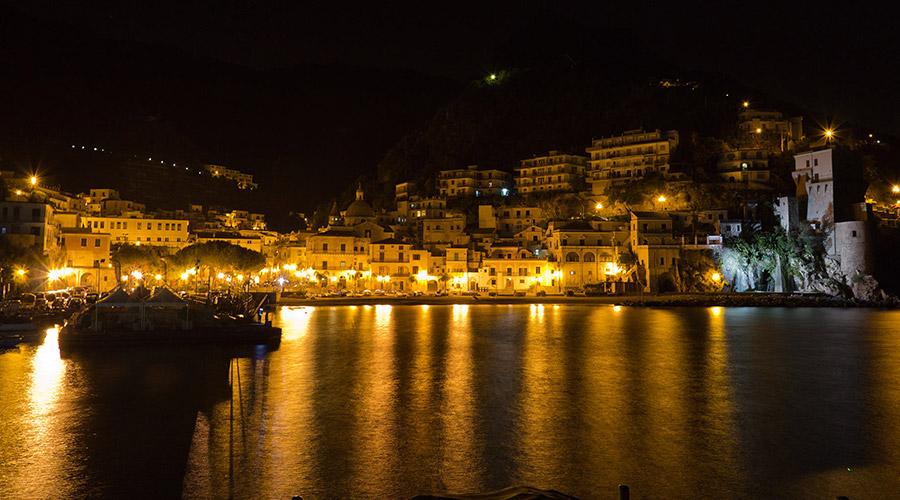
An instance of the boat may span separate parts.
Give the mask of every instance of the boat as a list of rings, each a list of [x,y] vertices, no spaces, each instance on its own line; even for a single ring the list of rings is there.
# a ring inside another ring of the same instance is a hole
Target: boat
[[[111,292],[108,296],[74,316],[60,331],[59,344],[62,349],[90,346],[143,345],[257,345],[278,346],[281,338],[281,328],[273,327],[269,321],[256,322],[251,314],[227,314],[209,305],[184,299],[167,287],[157,286],[151,294],[144,290],[136,290],[130,293],[120,287]]]
[[[15,335],[0,337],[0,351],[12,349],[16,348],[16,347],[25,340],[21,336]]]

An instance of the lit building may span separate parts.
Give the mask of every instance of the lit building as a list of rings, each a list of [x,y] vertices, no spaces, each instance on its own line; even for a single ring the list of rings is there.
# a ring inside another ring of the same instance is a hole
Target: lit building
[[[500,170],[492,169],[479,170],[478,166],[474,165],[466,168],[440,171],[438,175],[439,192],[441,197],[450,198],[484,196],[505,196],[509,194],[510,188],[510,177],[508,173]]]
[[[494,247],[483,257],[481,266],[478,273],[478,285],[480,290],[502,294],[521,293],[543,291],[558,291],[559,274],[546,257],[538,257],[527,250],[517,247]]]
[[[221,178],[234,181],[239,189],[255,189],[259,186],[253,182],[253,175],[242,172],[238,170],[229,168],[220,165],[208,164],[203,167],[209,174],[216,178]]]
[[[862,171],[852,161],[849,154],[832,148],[825,148],[795,155],[795,168],[792,175],[797,185],[799,216],[822,234],[826,252],[840,261],[842,270],[847,277],[851,279],[857,272],[870,273],[874,262],[869,210],[864,200],[867,184],[862,175]]]
[[[118,282],[116,275],[116,271],[112,266],[110,250],[110,235],[106,233],[95,233],[86,228],[62,228],[60,236],[61,246],[65,256],[65,267],[70,272],[62,278],[66,285],[86,287],[99,291],[107,291],[116,286]]]
[[[771,176],[769,168],[769,152],[762,148],[750,148],[732,149],[728,148],[723,154],[717,165],[717,174],[721,180],[728,183],[726,187],[757,189],[769,189]]]
[[[623,253],[626,253],[629,239],[629,231],[627,223],[620,221],[594,221],[590,223],[582,221],[575,221],[561,224],[553,223],[548,229],[546,242],[548,251],[559,266],[563,288],[580,288],[587,284],[594,284],[606,281],[619,281],[623,279],[619,266]]]
[[[591,146],[586,150],[590,156],[589,182],[594,195],[604,195],[608,186],[641,178],[650,173],[657,173],[665,177],[669,176],[669,162],[672,151],[677,147],[679,140],[678,132],[674,130],[663,132],[656,130],[648,132],[641,130],[631,130],[619,136],[598,139],[594,139]]]
[[[436,219],[424,219],[421,221],[422,227],[422,240],[424,244],[464,245],[469,242],[469,235],[465,232],[466,220],[464,215],[448,216],[448,217]]]
[[[465,246],[450,246],[445,249],[445,272],[449,278],[448,287],[452,290],[459,292],[469,290],[477,290],[477,273],[470,273],[469,256],[471,251]]]
[[[176,249],[188,245],[188,220],[176,219],[141,218],[121,217],[102,217],[88,216],[82,218],[82,227],[90,228],[93,232],[110,234],[112,243],[148,244],[146,245],[164,246]]]
[[[681,247],[673,235],[672,219],[669,214],[649,212],[631,212],[631,247],[639,263],[638,278],[639,283],[643,286],[645,291],[656,292],[677,291],[676,279],[678,262],[681,256]]]
[[[195,231],[193,235],[195,239],[195,243],[209,243],[218,241],[227,243],[260,253],[263,251],[263,239],[257,235],[245,235],[235,231]]]
[[[369,287],[374,288],[405,291],[416,289],[426,290],[435,289],[440,276],[435,276],[430,273],[430,253],[426,250],[414,248],[413,244],[391,238],[373,242],[369,245],[370,253],[370,266],[371,276],[369,280]]]
[[[587,158],[583,156],[566,154],[550,150],[549,155],[522,160],[516,171],[515,183],[517,192],[521,194],[526,194],[546,192],[570,192],[582,190],[585,179]]]
[[[58,227],[55,221],[53,208],[49,203],[18,201],[2,201],[0,205],[0,235],[15,245],[24,248],[32,248],[45,255],[52,255],[58,248]]]
[[[317,273],[328,278],[334,277],[338,280],[344,279],[344,283],[355,273],[369,270],[369,249],[370,239],[363,237],[359,237],[354,231],[341,229],[331,229],[311,235],[306,239],[306,264]]]
[[[406,182],[395,184],[395,201],[397,202],[410,200],[410,199],[415,197],[416,187],[416,183],[411,181]]]
[[[803,139],[802,117],[785,118],[782,113],[776,111],[755,109],[749,106],[739,111],[738,126],[740,133],[740,138],[743,143],[765,148],[774,152],[792,150],[795,144]]]

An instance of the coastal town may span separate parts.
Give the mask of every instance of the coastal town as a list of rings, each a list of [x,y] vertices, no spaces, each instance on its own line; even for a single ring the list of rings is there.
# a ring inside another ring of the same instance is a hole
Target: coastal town
[[[473,165],[443,170],[422,186],[413,181],[396,183],[393,199],[374,209],[361,182],[347,206],[333,202],[326,223],[282,233],[267,228],[266,215],[232,207],[193,205],[177,210],[148,210],[142,200],[123,200],[116,189],[104,185],[76,195],[43,184],[39,173],[2,172],[7,194],[0,207],[0,233],[9,246],[20,248],[23,262],[4,262],[4,294],[78,287],[103,294],[120,285],[161,284],[185,290],[267,289],[290,295],[479,294],[524,296],[728,291],[815,292],[869,299],[881,292],[874,278],[876,231],[895,227],[898,185],[867,185],[851,150],[881,145],[873,135],[851,138],[848,131],[805,128],[803,119],[741,101],[731,136],[706,142],[715,145],[704,172],[685,162],[686,139],[676,130],[633,130],[595,139],[581,152],[552,151],[523,160],[513,168],[483,168]],[[793,254],[767,255],[779,261],[759,271],[736,243],[767,232],[802,241],[814,249],[805,262],[792,262]],[[259,258],[241,261],[199,258],[191,262],[172,257],[194,245],[244,248]],[[252,175],[220,165],[205,165],[199,173],[232,183],[235,190],[258,189]]]

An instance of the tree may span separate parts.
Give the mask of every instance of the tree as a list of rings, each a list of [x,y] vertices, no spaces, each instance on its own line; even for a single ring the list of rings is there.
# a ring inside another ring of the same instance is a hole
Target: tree
[[[241,271],[246,272],[258,270],[266,265],[265,258],[258,252],[222,241],[214,241],[191,245],[180,250],[172,256],[171,263],[186,268],[200,266],[209,269]]]
[[[111,259],[115,267],[117,275],[129,272],[135,270],[139,270],[146,273],[159,271],[163,266],[160,248],[146,245],[142,246],[127,244],[122,244],[114,247],[112,252]]]

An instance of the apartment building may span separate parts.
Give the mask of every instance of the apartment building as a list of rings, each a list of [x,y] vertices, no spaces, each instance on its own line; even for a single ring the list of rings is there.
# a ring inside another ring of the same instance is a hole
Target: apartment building
[[[259,186],[253,182],[253,175],[242,172],[238,170],[219,165],[212,164],[208,164],[203,167],[210,175],[216,178],[223,178],[235,182],[235,183],[239,189],[255,189]]]
[[[354,231],[337,229],[331,229],[311,235],[306,239],[306,264],[318,273],[328,276],[351,276],[358,272],[368,271],[370,267],[369,258],[369,251],[370,239],[358,236]]]
[[[263,238],[258,235],[246,234],[242,234],[236,231],[195,231],[193,234],[196,243],[223,242],[260,253],[263,253]]]
[[[556,192],[573,192],[582,190],[585,182],[585,176],[587,165],[587,157],[562,153],[555,151],[550,151],[547,155],[524,160],[521,160],[520,165],[516,170],[515,181],[516,191],[520,194],[526,194]]]
[[[662,132],[658,129],[652,131],[636,130],[626,131],[622,135],[592,140],[592,146],[586,149],[590,157],[588,181],[591,185],[592,194],[602,196],[611,185],[642,178],[651,173],[657,173],[665,177],[669,176],[671,152],[677,147],[679,139],[678,131],[672,130]]]
[[[484,196],[505,196],[509,194],[511,185],[509,174],[501,170],[491,169],[480,169],[476,164],[463,169],[457,169],[440,171],[438,175],[439,192],[441,197],[448,198],[454,198]]]
[[[58,225],[55,219],[53,206],[47,203],[22,201],[2,201],[0,205],[0,235],[17,246],[39,250],[42,254],[47,255],[54,253],[58,248]]]
[[[82,226],[98,233],[108,233],[113,244],[125,243],[136,244],[143,244],[169,247],[173,249],[177,249],[187,245],[189,237],[188,230],[189,221],[184,219],[140,218],[108,216],[86,216],[81,219]]]
[[[539,257],[525,249],[517,247],[492,247],[489,253],[483,257],[481,267],[478,273],[478,286],[480,290],[502,294],[534,292],[541,290],[558,291],[558,274],[546,257]]]
[[[765,148],[752,147],[735,149],[726,148],[717,164],[717,174],[722,181],[728,183],[725,187],[756,189],[770,189],[771,173],[769,167],[769,153]]]
[[[627,253],[629,238],[629,229],[627,224],[621,221],[596,221],[592,224],[584,221],[576,221],[568,223],[553,224],[548,228],[546,241],[548,252],[558,264],[561,272],[562,287],[567,288],[578,288],[586,285],[619,278],[618,264],[623,253]]]
[[[67,286],[80,286],[90,288],[99,291],[107,291],[117,285],[116,270],[112,267],[110,235],[106,233],[95,233],[87,228],[62,228],[60,235],[61,248],[64,252],[65,267],[72,271],[67,276],[63,277]]]

